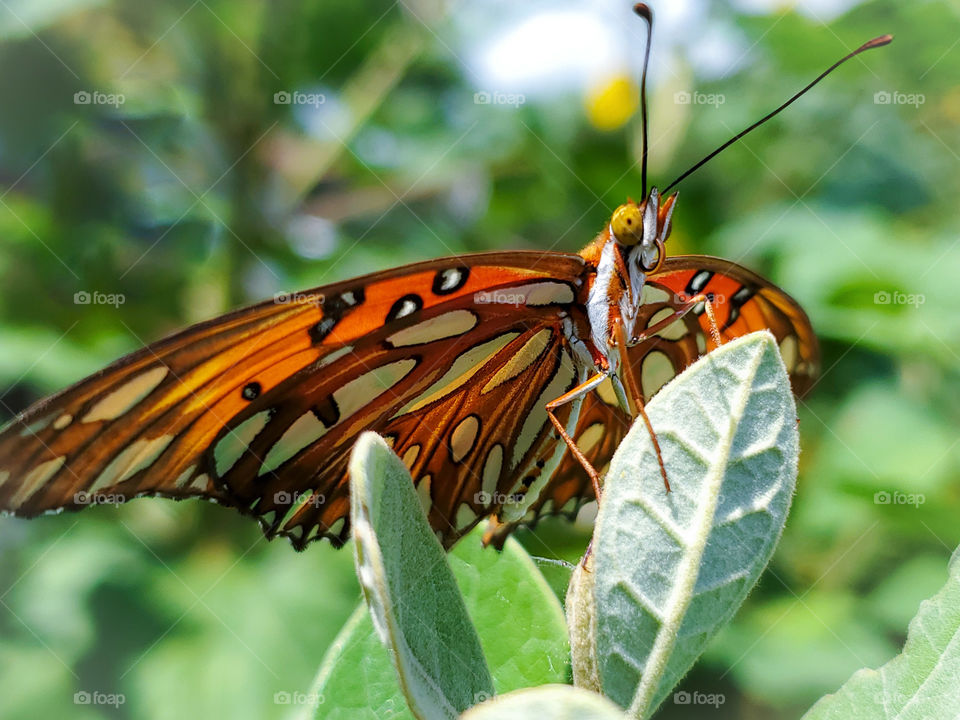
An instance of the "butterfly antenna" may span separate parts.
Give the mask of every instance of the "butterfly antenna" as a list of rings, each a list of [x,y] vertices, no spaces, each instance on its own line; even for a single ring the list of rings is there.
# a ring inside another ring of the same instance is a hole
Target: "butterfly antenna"
[[[664,196],[672,188],[721,152],[756,128],[768,121],[797,100],[842,64],[861,53],[871,49],[887,45],[893,40],[893,36],[888,34],[870,40],[833,64],[811,82],[785,102],[759,120],[735,135],[686,171],[668,185],[663,191]]]
[[[636,3],[633,8],[634,13],[640,17],[646,22],[647,30],[647,38],[641,76],[640,98],[641,108],[641,131],[642,135],[641,156],[643,197],[647,198],[647,167],[648,145],[648,130],[646,88],[646,79],[652,39],[652,26],[653,20],[651,8],[644,3]]]

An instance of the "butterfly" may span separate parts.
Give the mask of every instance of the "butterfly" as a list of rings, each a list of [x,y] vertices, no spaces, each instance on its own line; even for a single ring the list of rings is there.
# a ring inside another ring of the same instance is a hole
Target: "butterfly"
[[[796,392],[802,393],[814,383],[819,363],[817,340],[806,314],[783,290],[735,263],[709,256],[666,256],[676,196],[646,189],[645,68],[641,89],[643,116],[643,200],[623,204],[581,253],[516,251],[465,255],[413,264],[267,301],[194,326],[141,349],[25,411],[0,431],[0,509],[24,517],[147,495],[204,498],[256,517],[268,537],[287,536],[298,550],[320,537],[341,546],[349,536],[349,453],[358,434],[369,429],[382,435],[409,469],[429,522],[447,548],[487,517],[494,520],[486,540],[499,544],[517,526],[554,513],[571,513],[598,494],[599,473],[645,403],[671,378],[723,341],[766,328],[776,337]],[[845,58],[889,41],[887,36],[866,44]],[[651,19],[644,5],[636,11],[647,20],[649,53]],[[826,73],[769,116],[789,105]]]

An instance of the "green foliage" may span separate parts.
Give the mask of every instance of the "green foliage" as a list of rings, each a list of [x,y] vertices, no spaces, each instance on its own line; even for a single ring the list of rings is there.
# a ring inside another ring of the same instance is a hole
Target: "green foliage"
[[[527,554],[514,539],[508,540],[502,553],[481,546],[479,529],[457,545],[447,558],[489,664],[494,686],[499,694],[522,688],[566,681],[568,675],[569,655],[563,613],[559,603]],[[397,718],[410,717],[387,651],[377,635],[365,606],[360,606],[346,624],[325,658],[310,697],[322,702],[317,709],[317,716],[327,718],[379,717],[388,712]],[[417,607],[431,598],[433,586],[417,573],[418,583],[408,594],[402,605]],[[401,528],[421,523],[420,532],[426,524],[417,511],[408,515],[395,515],[389,520]],[[365,463],[394,461],[379,456],[383,445],[367,442]],[[409,475],[405,473],[404,481],[412,488]]]
[[[960,703],[960,684],[956,681],[960,673],[960,565],[956,552],[950,563],[948,581],[938,593],[921,604],[919,613],[910,623],[906,643],[901,654],[876,670],[864,669],[859,671],[836,693],[823,698],[804,716],[805,720],[864,719],[891,717],[907,719],[944,718],[955,716]]]
[[[351,519],[355,564],[373,624],[382,642],[389,647],[403,692],[414,715],[421,720],[454,718],[479,700],[493,695],[493,682],[475,630],[446,559],[444,550],[427,522],[410,475],[400,459],[377,434],[367,432],[359,437],[350,460]]]

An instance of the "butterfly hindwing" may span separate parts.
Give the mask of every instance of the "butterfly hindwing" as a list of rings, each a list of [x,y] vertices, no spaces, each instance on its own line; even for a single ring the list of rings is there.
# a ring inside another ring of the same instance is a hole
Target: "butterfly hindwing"
[[[685,301],[702,293],[711,295],[722,340],[728,341],[754,331],[767,329],[772,332],[779,346],[796,393],[801,396],[814,384],[819,370],[819,348],[809,320],[800,306],[784,291],[752,272],[726,260],[707,256],[677,256],[667,258],[659,272],[648,277],[638,314],[638,328],[649,327],[676,312]],[[702,305],[697,305],[691,312],[664,328],[654,336],[629,349],[628,355],[647,402],[667,382],[700,357],[714,348],[709,319]],[[603,472],[633,421],[617,404],[611,385],[608,381],[583,402],[575,437],[577,444],[594,467]],[[528,513],[522,524],[535,524],[539,516],[562,513],[572,516],[584,504],[594,498],[592,485],[577,460],[568,454]],[[490,538],[499,546],[519,523],[508,523],[498,527]]]

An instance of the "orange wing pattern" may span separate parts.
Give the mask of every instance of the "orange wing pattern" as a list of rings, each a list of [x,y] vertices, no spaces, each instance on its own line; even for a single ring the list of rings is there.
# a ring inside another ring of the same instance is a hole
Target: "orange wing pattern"
[[[300,293],[289,303],[266,302],[191,328],[137,352],[26,411],[0,432],[0,509],[24,516],[147,495],[208,498],[258,516],[269,534],[287,534],[299,548],[320,535],[339,543],[347,536],[345,461],[355,436],[367,428],[395,437],[395,448],[412,465],[435,527],[448,545],[501,503],[539,462],[547,439],[544,391],[564,391],[578,382],[563,324],[585,321],[575,307],[586,266],[579,256],[518,252],[483,254],[417,264]],[[483,491],[492,497],[488,503],[473,499]],[[445,442],[447,452],[430,451]],[[520,426],[517,418],[534,418]]]
[[[786,293],[754,273],[726,260],[707,256],[677,256],[666,259],[660,271],[646,280],[637,327],[648,327],[670,316],[686,301],[702,293],[711,296],[722,338],[726,341],[758,330],[769,329],[777,340],[795,392],[802,396],[815,382],[819,368],[819,348],[809,320],[800,306]],[[667,382],[700,357],[714,348],[709,321],[702,305],[697,305],[690,313],[629,350],[630,360],[647,402]],[[578,445],[595,468],[602,471],[609,463],[615,450],[633,422],[618,406],[611,385],[608,381],[583,402],[575,436]],[[581,506],[594,499],[593,488],[582,467],[572,456],[567,456],[523,520],[524,524],[534,524],[542,515],[563,514],[574,517]],[[499,526],[491,538],[499,547],[518,523]]]

